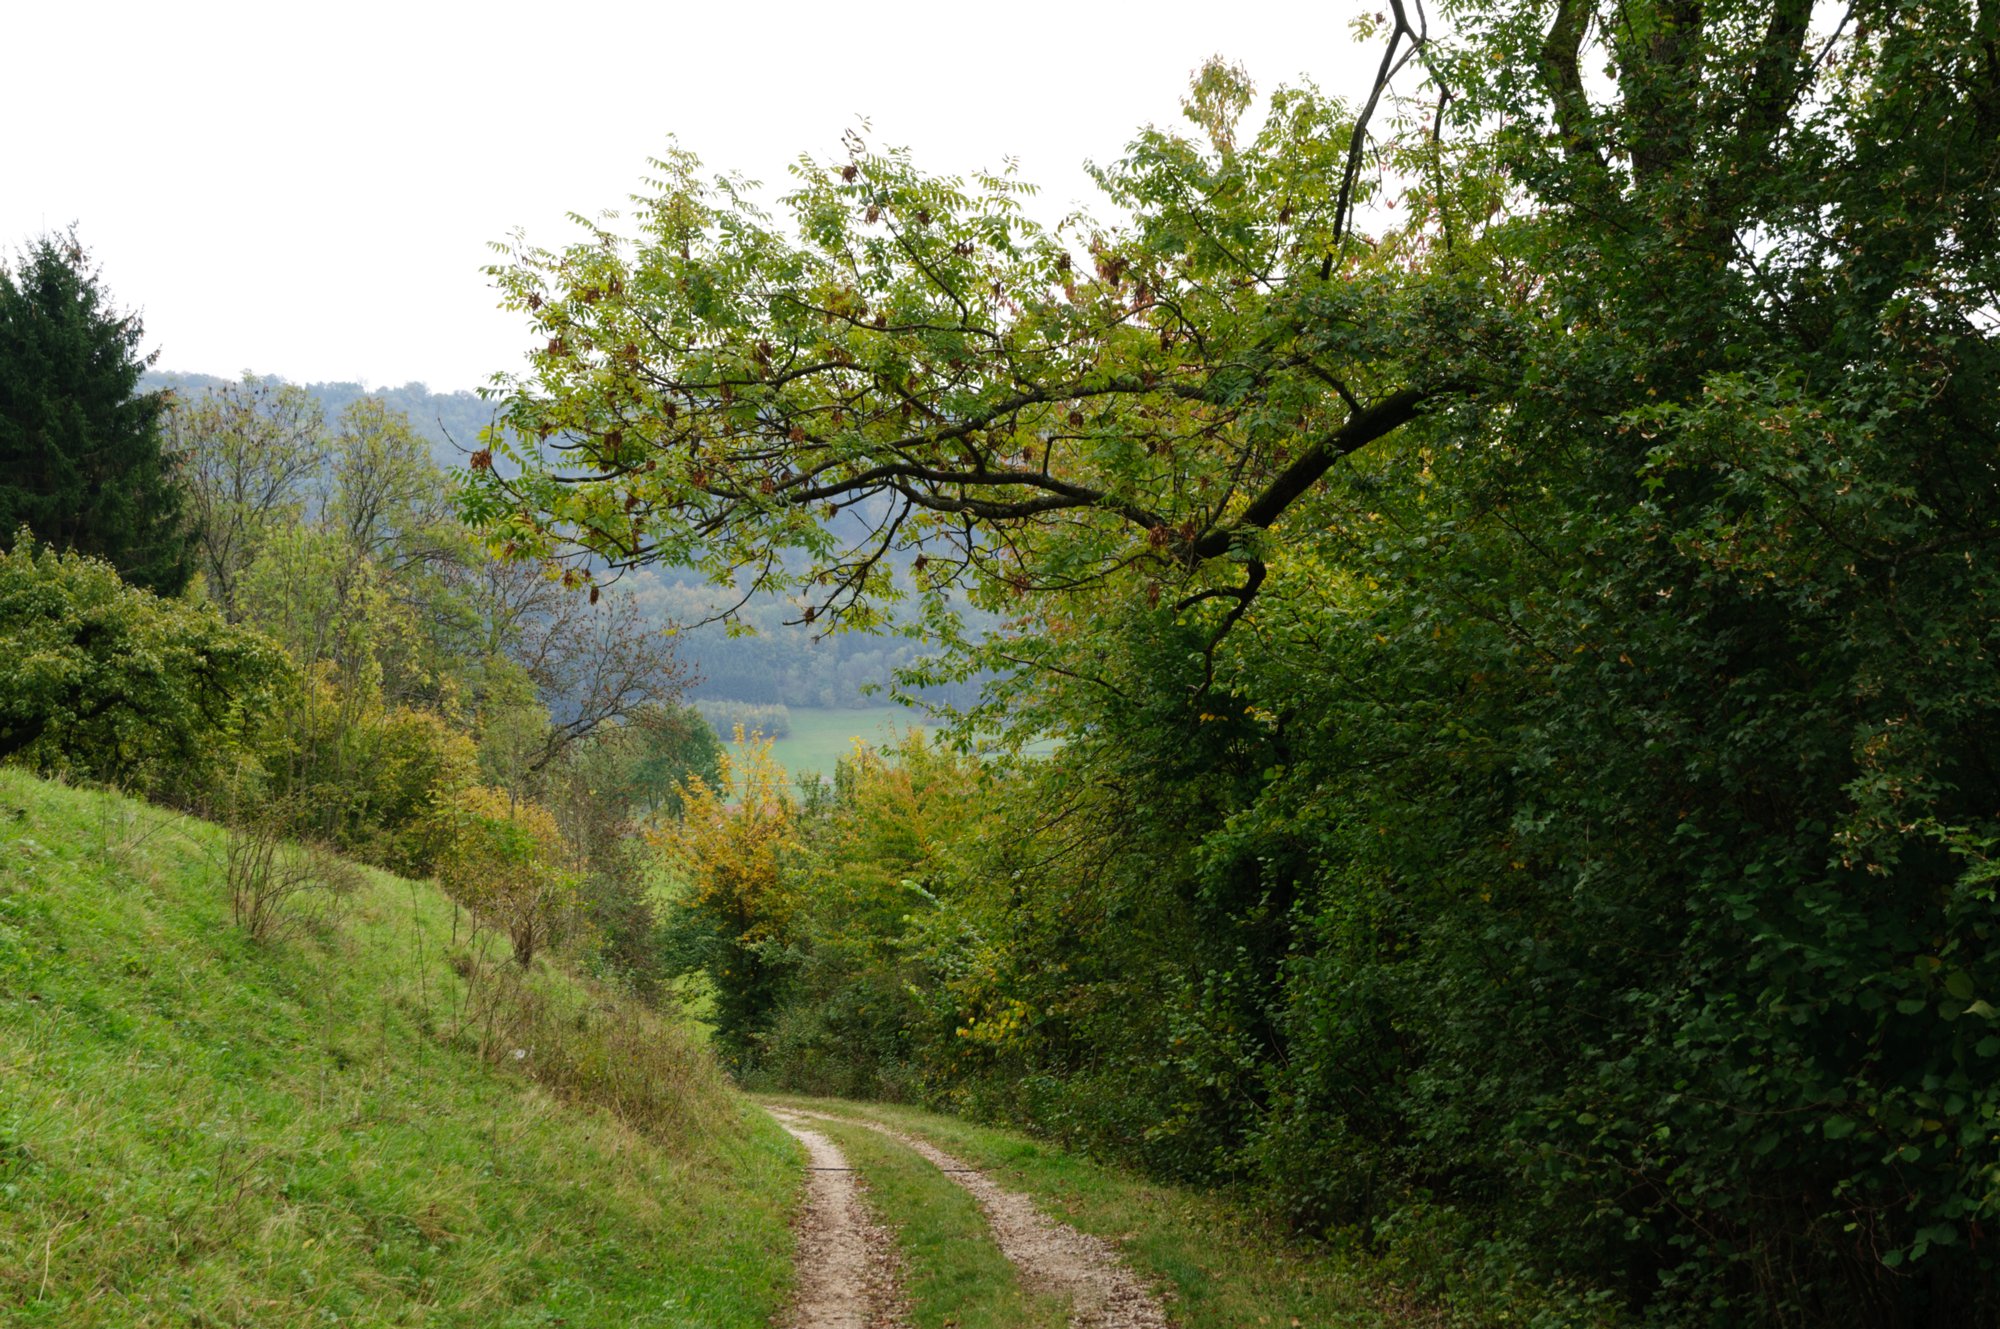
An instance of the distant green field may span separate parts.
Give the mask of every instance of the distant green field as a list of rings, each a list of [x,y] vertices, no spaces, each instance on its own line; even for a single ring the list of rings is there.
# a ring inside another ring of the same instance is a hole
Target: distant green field
[[[773,755],[796,780],[814,772],[831,780],[838,760],[851,754],[856,738],[878,748],[895,740],[914,727],[930,731],[936,727],[919,713],[900,707],[814,709],[791,707],[789,735],[773,742]]]
[[[789,707],[789,733],[772,743],[773,756],[796,781],[815,774],[830,781],[839,760],[850,755],[857,739],[877,749],[899,740],[913,728],[933,734],[939,727],[921,713],[902,707],[840,708],[809,708]],[[1053,740],[1043,740],[1026,746],[1024,755],[1047,756],[1058,746]]]

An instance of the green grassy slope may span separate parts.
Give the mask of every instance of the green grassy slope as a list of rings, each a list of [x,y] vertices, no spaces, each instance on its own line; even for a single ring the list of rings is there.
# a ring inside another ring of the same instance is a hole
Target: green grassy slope
[[[479,1055],[480,998],[460,975],[470,959],[450,905],[429,887],[367,872],[333,923],[254,943],[233,927],[219,869],[222,835],[212,827],[117,798],[73,791],[0,769],[0,1323],[11,1325],[749,1326],[766,1324],[790,1279],[787,1225],[799,1176],[790,1141],[724,1089],[703,1051],[657,1021],[640,1030],[672,1067],[672,1099],[636,1124],[588,1102],[590,1048],[539,1046]],[[565,1020],[542,1027],[544,1043],[616,1004],[548,970],[534,983]],[[535,1073],[560,1050],[567,1077]]]

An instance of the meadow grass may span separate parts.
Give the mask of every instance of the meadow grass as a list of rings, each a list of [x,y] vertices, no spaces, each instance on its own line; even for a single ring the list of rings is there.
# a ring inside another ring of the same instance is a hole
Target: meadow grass
[[[787,1292],[799,1168],[793,1143],[727,1089],[697,1039],[545,965],[502,984],[486,939],[432,887],[366,871],[318,922],[275,942],[253,943],[231,925],[217,828],[111,795],[77,791],[0,769],[0,1324],[92,1327],[170,1325],[764,1326]],[[644,1056],[644,1084],[611,1064]]]
[[[900,738],[913,727],[930,731],[935,727],[919,712],[902,707],[852,708],[820,708],[790,707],[788,735],[773,741],[773,756],[795,782],[813,774],[831,781],[839,760],[852,756],[856,738],[878,749]]]
[[[939,726],[921,711],[901,706],[866,708],[812,708],[795,706],[789,708],[789,732],[785,737],[773,740],[773,756],[796,783],[814,774],[831,782],[838,762],[853,755],[856,738],[878,750],[898,742],[914,728],[935,735]],[[1025,746],[1023,756],[1047,756],[1058,748],[1056,741],[1047,739]]]

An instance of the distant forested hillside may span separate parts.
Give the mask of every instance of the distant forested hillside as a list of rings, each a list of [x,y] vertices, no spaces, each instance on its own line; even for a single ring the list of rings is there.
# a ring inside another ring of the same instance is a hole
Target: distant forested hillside
[[[696,628],[681,635],[683,657],[694,663],[700,677],[689,690],[694,697],[817,708],[888,705],[888,686],[898,671],[938,652],[933,644],[897,635],[852,633],[823,638],[810,626],[796,622],[800,610],[776,597],[764,596],[746,603],[736,616],[756,634],[732,637],[716,623]],[[625,580],[649,616],[662,623],[696,623],[712,614],[722,592],[685,576],[649,569]],[[959,705],[975,700],[977,683],[961,683],[921,690],[923,698]]]
[[[472,391],[433,392],[420,382],[408,382],[401,386],[370,389],[357,382],[324,382],[303,384],[304,390],[319,401],[328,418],[335,418],[342,409],[369,395],[407,416],[413,429],[431,444],[433,457],[442,466],[457,466],[478,444],[479,431],[494,419],[494,407]],[[148,371],[140,383],[143,390],[171,389],[183,393],[202,392],[237,380],[208,374]]]
[[[798,612],[778,599],[766,597],[747,603],[737,617],[755,629],[754,635],[732,637],[718,624],[687,627],[678,637],[679,654],[694,667],[691,694],[701,698],[806,707],[854,707],[890,704],[886,692],[895,673],[931,651],[925,644],[900,637],[851,634],[823,639],[804,624],[786,625]],[[430,444],[433,459],[442,467],[457,468],[478,444],[480,431],[494,420],[494,406],[470,391],[434,392],[418,382],[370,390],[355,381],[302,384],[331,420],[353,402],[369,395],[408,417],[411,427]],[[684,574],[648,571],[628,580],[652,620],[662,627],[695,624],[710,615],[721,594]],[[191,396],[236,381],[215,375],[152,371],[141,380],[143,390],[169,389]],[[976,684],[926,690],[924,696],[953,703],[971,702]]]

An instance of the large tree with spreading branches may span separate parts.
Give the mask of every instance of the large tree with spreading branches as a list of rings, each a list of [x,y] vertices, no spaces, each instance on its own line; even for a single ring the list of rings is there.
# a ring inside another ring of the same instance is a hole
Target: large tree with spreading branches
[[[1300,1221],[1402,1231],[1460,1213],[1518,1258],[1685,1319],[1968,1324],[1999,1313],[1990,1234],[2000,1215],[2000,965],[1993,960],[2000,835],[2000,540],[2000,7],[1991,0],[1466,0],[1432,29],[1402,0],[1359,26],[1385,45],[1376,81],[1345,103],[1308,86],[1278,90],[1252,134],[1248,78],[1213,62],[1188,91],[1189,130],[1148,129],[1096,176],[1122,222],[1036,223],[1013,175],[940,178],[859,138],[798,166],[780,219],[678,150],[661,162],[625,233],[607,220],[562,250],[510,242],[494,276],[534,331],[532,368],[499,386],[513,434],[473,460],[465,507],[517,555],[571,557],[580,578],[654,562],[696,567],[733,592],[781,591],[815,624],[873,627],[901,595],[965,669],[1001,666],[993,697],[1068,735],[1063,762],[1019,830],[1067,866],[1036,896],[1034,864],[1008,868],[1006,999],[1036,1014],[991,1073],[996,1096],[1051,1077],[1069,1086],[1062,1129],[1091,1116],[1158,1168],[1256,1179]],[[1011,631],[958,635],[951,610],[964,600],[1011,615]]]

